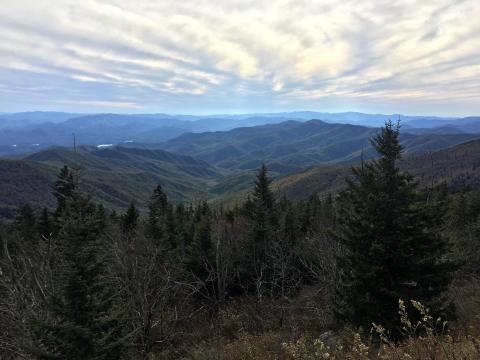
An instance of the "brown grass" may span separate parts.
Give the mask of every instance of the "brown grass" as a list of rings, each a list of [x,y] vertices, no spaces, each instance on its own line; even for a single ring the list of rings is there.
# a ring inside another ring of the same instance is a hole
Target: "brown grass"
[[[176,358],[198,360],[268,360],[373,359],[437,359],[441,360],[480,359],[480,279],[464,279],[455,281],[452,290],[457,309],[458,318],[442,331],[435,331],[439,326],[443,327],[443,321],[431,318],[427,309],[420,304],[415,305],[422,316],[421,323],[409,324],[408,316],[402,320],[406,325],[405,340],[396,343],[388,339],[380,325],[369,337],[361,336],[353,331],[345,330],[337,333],[327,332],[331,319],[330,312],[324,299],[312,289],[307,290],[300,294],[292,301],[275,301],[256,304],[253,300],[231,303],[210,318],[208,326],[200,321],[194,325],[196,335],[203,333],[201,337],[193,336],[184,344],[181,354],[177,351],[164,358]]]

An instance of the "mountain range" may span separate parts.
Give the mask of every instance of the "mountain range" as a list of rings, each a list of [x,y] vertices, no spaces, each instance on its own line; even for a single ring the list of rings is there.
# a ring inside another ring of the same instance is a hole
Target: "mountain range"
[[[299,171],[307,167],[320,164],[349,163],[357,162],[363,154],[364,158],[373,157],[373,150],[369,140],[378,132],[378,128],[346,124],[333,124],[318,120],[311,120],[305,122],[289,121],[278,124],[239,128],[224,132],[187,133],[157,145],[162,149],[172,152],[196,157],[220,168],[231,170],[250,170],[258,168],[263,161],[267,163],[274,172],[285,173]],[[416,135],[405,132],[402,136],[402,141],[408,153],[419,153],[436,150],[461,143],[479,136],[474,134],[422,134]]]
[[[401,119],[404,126],[404,132],[415,134],[425,134],[429,133],[444,134],[480,133],[480,118],[476,117],[463,118],[375,114],[367,114],[355,112],[333,113],[306,111],[293,112],[229,115],[208,115],[204,116],[156,114],[82,114],[51,112],[30,112],[10,114],[0,114],[0,155],[19,156],[53,146],[73,146],[75,137],[76,144],[95,146],[109,144],[123,144],[131,142],[151,144],[157,144],[177,137],[186,133],[226,131],[241,127],[250,127],[268,124],[277,124],[290,120],[301,122],[318,119],[328,123],[335,123],[361,125],[369,127],[379,127],[388,119]]]
[[[274,181],[274,189],[293,198],[304,198],[315,192],[333,192],[341,188],[352,164],[357,164],[361,157],[368,159],[374,155],[368,140],[378,132],[378,128],[346,124],[333,124],[318,120],[304,121],[286,121],[282,123],[239,128],[227,131],[188,133],[162,143],[125,143],[119,146],[78,146],[75,150],[63,147],[53,147],[14,159],[0,160],[0,214],[12,217],[14,208],[27,201],[45,206],[51,206],[55,203],[50,189],[60,168],[64,165],[80,169],[83,189],[110,209],[124,209],[132,200],[138,204],[145,204],[156,185],[161,184],[170,198],[175,201],[188,201],[207,200],[230,203],[236,199],[242,199],[252,186],[255,171],[262,161],[266,162]],[[404,131],[401,140],[406,149],[404,166],[418,176],[423,176],[422,181],[430,183],[432,179],[424,177],[430,172],[452,183],[456,181],[476,181],[480,150],[478,135],[461,133],[452,134],[434,133],[412,134]],[[432,156],[436,159],[434,163],[441,167],[432,168]]]

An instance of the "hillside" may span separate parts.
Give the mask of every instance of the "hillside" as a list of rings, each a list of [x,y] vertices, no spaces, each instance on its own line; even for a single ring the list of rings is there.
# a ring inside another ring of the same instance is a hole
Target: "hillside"
[[[10,215],[15,207],[34,198],[36,204],[51,206],[54,202],[50,194],[51,186],[60,167],[65,164],[82,169],[82,187],[97,200],[114,209],[125,208],[131,200],[145,204],[157,183],[162,185],[170,198],[175,201],[188,201],[206,199],[221,203],[228,203],[243,199],[245,192],[252,187],[255,170],[259,161],[258,154],[268,153],[267,162],[271,175],[275,180],[272,187],[279,193],[283,193],[292,198],[306,198],[314,192],[326,193],[338,191],[344,184],[344,179],[350,172],[350,165],[359,159],[363,145],[376,130],[352,125],[332,124],[316,121],[301,123],[291,121],[281,124],[251,128],[243,128],[228,132],[200,134],[203,142],[197,141],[189,151],[218,164],[225,165],[228,158],[231,164],[241,164],[222,169],[187,155],[181,155],[158,149],[144,149],[125,147],[78,147],[77,152],[64,148],[51,148],[26,157],[21,160],[0,160],[0,177],[2,213]],[[421,179],[424,184],[446,180],[453,186],[460,184],[473,185],[478,179],[477,167],[480,160],[480,140],[472,141],[449,148],[450,144],[472,136],[468,134],[456,135],[406,135],[402,140],[409,151],[406,155],[403,166]],[[230,147],[239,151],[220,151],[211,136],[218,135],[225,141],[231,138],[232,132],[240,145]],[[207,148],[210,141],[213,150],[203,152],[194,148],[202,146]],[[283,147],[275,145],[276,141],[291,142]],[[306,164],[318,164],[320,161],[325,164],[313,166],[305,170]],[[257,136],[249,139],[252,129],[257,130]],[[371,154],[369,148],[365,146],[365,158]],[[434,152],[430,156],[424,153],[430,149]],[[349,152],[341,148],[349,147]],[[448,148],[435,152],[439,148]]]
[[[112,209],[125,208],[131,200],[144,205],[157,184],[161,184],[171,199],[175,201],[180,201],[207,198],[207,188],[223,175],[218,170],[202,161],[186,156],[173,154],[160,150],[129,149],[120,147],[101,149],[90,147],[81,147],[76,152],[63,148],[53,148],[36,153],[21,160],[0,160],[0,174],[6,175],[0,177],[0,203],[4,205],[4,213],[8,213],[8,210],[26,202],[31,202],[41,206],[51,206],[54,202],[51,194],[51,186],[60,167],[66,164],[71,167],[80,168],[82,175],[82,188],[96,199]]]
[[[274,124],[252,127],[239,128],[224,132],[188,133],[160,144],[159,147],[172,152],[193,156],[221,168],[232,170],[251,170],[257,168],[262,161],[267,162],[276,171],[283,174],[299,171],[307,167],[320,164],[353,163],[358,161],[363,151],[366,158],[373,155],[369,139],[379,131],[375,128],[346,124],[333,124],[318,120],[312,120],[304,122],[289,121],[278,124]],[[408,153],[421,153],[427,151],[433,151],[467,141],[478,136],[471,134],[421,134],[417,135],[406,133],[402,137],[402,141]]]
[[[0,217],[12,217],[19,205],[27,203],[38,204],[51,207],[55,204],[55,200],[52,194],[51,186],[55,180],[56,173],[56,169],[44,165],[22,160],[0,160]]]
[[[462,187],[473,188],[480,186],[480,140],[474,140],[448,148],[427,154],[405,156],[400,164],[401,168],[412,173],[419,182],[419,186],[429,186],[445,182],[450,187],[454,189]],[[298,199],[306,198],[315,192],[326,194],[339,191],[345,186],[345,178],[351,173],[350,166],[317,166],[300,173],[287,176],[276,181],[273,186],[279,193],[286,194],[289,198]]]

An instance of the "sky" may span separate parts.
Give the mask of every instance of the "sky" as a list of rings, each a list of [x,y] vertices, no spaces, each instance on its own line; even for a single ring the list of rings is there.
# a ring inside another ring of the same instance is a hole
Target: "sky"
[[[141,0],[2,0],[0,10],[0,112],[47,110],[87,112],[150,113],[154,112],[204,114],[311,110],[337,112],[344,111],[460,116],[480,114],[480,0]]]

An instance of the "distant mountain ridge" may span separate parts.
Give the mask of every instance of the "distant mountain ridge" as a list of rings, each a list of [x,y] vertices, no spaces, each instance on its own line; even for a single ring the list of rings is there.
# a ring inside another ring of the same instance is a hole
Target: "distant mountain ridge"
[[[381,126],[386,120],[400,118],[410,133],[433,133],[437,134],[480,133],[480,117],[459,118],[424,116],[369,114],[354,112],[333,113],[308,111],[242,114],[234,115],[207,115],[203,116],[158,114],[75,114],[56,112],[32,112],[9,114],[0,114],[0,155],[20,155],[34,152],[52,146],[72,146],[74,133],[78,144],[86,145],[119,144],[129,141],[154,144],[168,140],[189,132],[226,131],[242,127],[249,127],[268,124],[276,124],[290,120],[302,122],[317,119],[330,123],[352,124],[373,127]]]
[[[82,179],[81,186],[87,193],[110,209],[124,209],[131,200],[140,205],[147,204],[154,186],[161,184],[170,198],[176,201],[189,201],[208,200],[231,203],[235,199],[242,202],[253,183],[255,170],[220,169],[194,157],[181,155],[158,149],[144,149],[121,147],[102,148],[79,146],[76,151],[64,148],[51,148],[31,155],[19,160],[0,160],[0,216],[13,216],[15,207],[29,201],[42,206],[54,206],[55,201],[51,193],[51,187],[60,168],[65,165],[81,169]],[[452,135],[428,137],[409,135],[406,142],[413,149],[430,149],[433,151],[409,152],[401,166],[414,173],[423,185],[446,181],[452,186],[464,185],[471,186],[480,186],[480,140],[475,140],[451,147]],[[318,165],[289,174],[284,169],[292,170],[291,166],[266,162],[271,174],[275,179],[272,186],[277,193],[298,199],[307,197],[314,192],[329,193],[339,191],[345,183],[344,178],[350,175],[350,166],[357,161],[353,161],[349,164],[326,164]],[[303,124],[301,129],[308,134],[310,126],[317,127],[317,122],[276,124],[276,128],[286,126],[291,133],[293,127]],[[341,127],[340,137],[353,130],[359,131],[356,126],[336,124]],[[362,128],[366,136],[376,129]],[[444,147],[436,152],[433,146]],[[452,136],[455,141],[461,140],[458,136]],[[328,137],[334,139],[333,133]]]
[[[292,121],[283,122],[278,124],[239,128],[223,132],[188,133],[162,143],[158,147],[171,152],[192,156],[224,169],[233,170],[249,170],[258,168],[261,162],[267,162],[276,172],[285,173],[299,171],[307,167],[316,165],[320,163],[327,164],[346,162],[352,163],[358,161],[362,154],[366,158],[373,156],[370,140],[380,129],[348,124],[332,124],[317,119],[304,122]],[[403,133],[401,140],[408,152],[417,153],[436,150],[461,143],[479,137],[474,134],[415,134]]]

